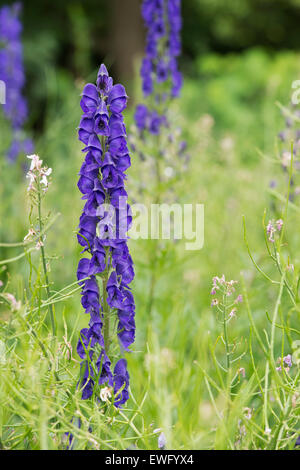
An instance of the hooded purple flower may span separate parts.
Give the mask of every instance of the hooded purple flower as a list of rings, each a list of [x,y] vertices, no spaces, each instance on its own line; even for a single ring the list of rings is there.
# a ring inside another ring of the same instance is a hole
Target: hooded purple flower
[[[82,398],[87,399],[93,396],[95,386],[106,384],[114,388],[116,399],[114,403],[117,407],[122,406],[128,399],[129,376],[126,367],[126,359],[120,359],[115,365],[113,374],[111,370],[111,361],[109,354],[110,337],[105,326],[108,316],[118,315],[118,327],[116,331],[122,353],[129,350],[129,346],[133,343],[135,335],[135,308],[133,296],[129,290],[129,285],[134,277],[133,263],[127,245],[127,233],[132,219],[124,185],[126,178],[125,171],[130,165],[130,158],[127,143],[127,137],[122,112],[127,107],[127,96],[124,87],[119,84],[115,85],[106,68],[102,63],[97,78],[97,86],[88,83],[84,88],[80,103],[83,113],[78,130],[78,138],[86,147],[82,150],[86,155],[79,172],[78,186],[85,204],[79,223],[78,242],[84,248],[85,256],[79,261],[77,273],[78,281],[82,288],[81,301],[83,307],[90,316],[89,327],[81,330],[77,351],[82,360],[81,375],[79,385],[82,390]],[[98,370],[98,384],[94,371]],[[102,290],[98,285],[99,279],[102,284]],[[92,368],[88,359],[95,364]]]
[[[91,84],[87,84],[84,88],[84,89],[82,93],[82,98],[80,104],[81,107],[84,112],[85,113],[93,115],[97,108],[99,103],[99,98],[98,91],[95,85]]]
[[[129,385],[129,375],[127,369],[127,364],[125,359],[120,359],[116,364],[114,370],[114,391],[116,399],[114,405],[119,407],[126,403],[129,397],[128,389]]]

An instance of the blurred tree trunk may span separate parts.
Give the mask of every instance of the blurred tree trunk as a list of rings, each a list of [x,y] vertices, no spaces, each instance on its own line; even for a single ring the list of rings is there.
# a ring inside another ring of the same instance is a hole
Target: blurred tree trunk
[[[141,0],[111,0],[112,8],[112,37],[113,67],[118,78],[127,81],[133,78],[134,72],[134,64],[136,59],[143,54],[144,43],[143,20],[141,14]]]

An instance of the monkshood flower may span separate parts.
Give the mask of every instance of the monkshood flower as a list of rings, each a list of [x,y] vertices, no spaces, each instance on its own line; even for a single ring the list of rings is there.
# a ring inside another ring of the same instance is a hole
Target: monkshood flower
[[[21,39],[22,25],[19,18],[21,7],[21,3],[16,3],[11,6],[5,6],[0,9],[0,80],[5,83],[5,103],[3,107],[5,117],[10,122],[12,129],[12,142],[7,154],[8,161],[15,161],[18,155],[22,152],[26,154],[33,152],[33,145],[31,140],[25,137],[23,127],[28,115],[27,103],[22,93],[25,81],[23,62],[23,53]]]
[[[109,354],[115,333],[118,338],[121,352],[128,351],[135,338],[135,302],[129,286],[134,277],[133,262],[127,246],[127,233],[132,219],[125,189],[126,171],[131,163],[127,143],[126,130],[122,114],[127,105],[127,97],[124,87],[120,84],[114,84],[103,63],[99,70],[96,84],[87,84],[84,88],[80,104],[83,112],[78,131],[79,139],[84,145],[85,158],[79,173],[78,187],[82,194],[85,205],[79,222],[78,241],[83,248],[84,257],[79,261],[77,275],[79,283],[82,287],[81,302],[85,311],[90,317],[88,328],[81,329],[77,349],[78,354],[82,360],[80,385],[83,399],[87,399],[96,394],[100,401],[108,402],[114,394],[114,405],[119,408],[129,399],[129,376],[125,358],[114,361],[116,354]],[[113,324],[117,325],[115,330]]]

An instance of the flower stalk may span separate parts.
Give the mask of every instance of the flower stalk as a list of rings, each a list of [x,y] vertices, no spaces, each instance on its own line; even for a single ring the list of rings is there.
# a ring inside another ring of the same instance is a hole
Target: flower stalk
[[[90,256],[80,259],[78,266],[77,277],[82,290],[82,306],[90,317],[89,327],[81,330],[77,348],[78,354],[82,360],[80,385],[82,389],[82,399],[88,399],[94,397],[109,396],[103,389],[114,387],[114,405],[119,408],[129,399],[129,377],[125,357],[119,359],[115,353],[115,348],[111,347],[115,333],[119,343],[122,357],[133,342],[135,335],[135,310],[134,299],[129,286],[134,277],[133,263],[127,245],[127,233],[132,219],[125,189],[126,171],[131,164],[126,137],[126,130],[122,113],[127,105],[127,97],[124,87],[119,84],[115,85],[103,63],[98,71],[97,84],[87,84],[82,92],[81,107],[83,112],[78,131],[79,139],[86,147],[82,150],[86,155],[79,173],[78,189],[82,192],[85,205],[79,222],[78,241],[83,248],[83,253]],[[118,320],[116,327],[110,321],[114,314]],[[115,365],[112,373],[111,366],[115,360]],[[99,279],[101,283],[101,291],[98,283]]]
[[[42,166],[43,162],[38,155],[31,155],[26,158],[31,160],[30,168],[26,176],[29,180],[29,185],[27,190],[32,202],[32,207],[36,205],[37,212],[38,232],[37,234],[33,226],[30,229],[28,233],[24,238],[24,242],[29,243],[33,240],[37,239],[35,249],[40,250],[45,282],[46,286],[45,286],[48,300],[51,297],[50,288],[44,243],[45,238],[44,231],[45,233],[42,214],[42,199],[48,189],[49,185],[48,179],[52,172],[52,169],[45,166]],[[54,308],[52,302],[48,306],[53,338],[56,336],[56,326]]]
[[[38,213],[39,235],[39,244],[41,252],[42,263],[46,285],[47,298],[49,299],[51,296],[49,285],[49,280],[47,267],[46,260],[45,250],[42,236],[43,230],[42,209],[41,192],[40,181],[37,182],[38,202]],[[53,337],[56,338],[56,329],[54,309],[53,304],[50,303],[48,309],[49,307],[49,312],[52,330]]]

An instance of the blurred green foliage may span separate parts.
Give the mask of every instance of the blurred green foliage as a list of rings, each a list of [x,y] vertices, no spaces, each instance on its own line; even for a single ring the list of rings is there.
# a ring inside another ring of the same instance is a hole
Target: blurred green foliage
[[[299,49],[300,42],[297,32],[300,16],[300,4],[298,0],[182,0],[183,18],[183,56],[189,59],[194,59],[201,53],[211,51],[227,53],[233,51],[239,51],[249,47],[260,46],[275,49]],[[87,39],[91,40],[93,57],[98,65],[100,54],[103,58],[110,50],[109,34],[112,26],[112,14],[118,14],[118,8],[112,9],[106,0],[67,0],[63,2],[46,0],[39,2],[35,0],[25,0],[24,5],[25,38],[40,37],[41,32],[58,46],[53,57],[57,64],[73,67],[74,51],[79,40],[83,42]],[[86,37],[82,37],[82,31],[77,30],[76,36],[73,29],[74,19],[86,32]],[[115,0],[116,8],[119,3],[131,0]],[[137,4],[136,15],[141,15]]]
[[[183,10],[185,25],[183,32],[185,53],[189,54],[193,58],[203,51],[214,50],[225,53],[233,51],[240,51],[246,48],[260,46],[273,49],[299,49],[299,42],[297,31],[297,26],[300,16],[300,4],[298,0],[197,0],[183,1]]]

